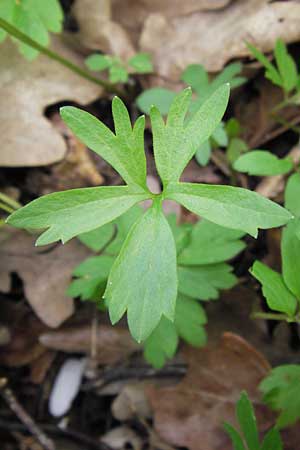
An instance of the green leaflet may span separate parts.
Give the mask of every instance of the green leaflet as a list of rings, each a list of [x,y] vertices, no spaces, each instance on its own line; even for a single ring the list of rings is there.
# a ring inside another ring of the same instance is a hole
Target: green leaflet
[[[174,200],[178,202],[191,211],[219,225],[239,230],[246,232],[255,237],[257,236],[258,228],[270,228],[280,226],[288,222],[293,217],[289,212],[277,204],[261,196],[254,192],[241,188],[229,186],[221,186],[187,183],[173,183],[168,186],[165,193],[165,197]]]
[[[297,300],[285,284],[283,278],[279,273],[274,271],[264,264],[256,260],[250,272],[262,284],[262,288],[263,294],[267,301],[268,306],[273,310],[286,313],[287,315],[292,316],[294,315],[296,310],[297,304]]]
[[[170,182],[178,181],[183,170],[198,149],[211,135],[221,120],[227,106],[229,95],[229,85],[223,85],[208,98],[185,125],[185,117],[189,107],[191,95],[191,89],[187,88],[176,96],[171,105],[166,124],[159,111],[156,107],[152,107],[150,113],[153,135],[153,141],[156,165],[159,174],[165,186]]]
[[[300,228],[300,217],[289,222],[283,230],[282,235],[281,245],[282,265],[282,272],[284,281],[289,290],[300,300],[300,240],[297,236],[297,233]]]
[[[255,415],[253,407],[246,393],[243,392],[237,404],[236,410],[236,414],[242,431],[249,450],[260,450],[259,440],[257,427]]]
[[[161,210],[161,205],[156,203],[139,219],[131,229],[120,252],[111,270],[105,294],[112,323],[119,321],[126,311],[130,330],[134,338],[139,342],[145,340],[158,324],[163,315],[172,320],[174,319],[177,290],[176,255],[175,242],[170,228]]]
[[[143,191],[147,190],[146,183],[146,162],[144,150],[144,134],[145,120],[144,115],[140,117],[132,128],[128,112],[123,102],[117,97],[115,97],[112,104],[112,110],[114,119],[116,135],[100,121],[90,114],[84,111],[74,107],[65,107],[61,108],[61,115],[66,124],[69,126],[79,139],[114,167],[128,184],[136,187],[139,186]]]
[[[50,228],[43,233],[37,241],[36,245],[45,245],[60,240],[64,243],[77,235],[94,229],[111,221],[126,211],[138,202],[147,198],[147,194],[135,193],[131,193],[130,189],[126,186],[119,186],[115,187],[102,187],[77,189],[50,194],[33,201],[24,207],[18,210],[7,219],[7,223],[19,228],[34,229]]]
[[[242,392],[236,406],[236,414],[242,434],[239,433],[234,427],[227,423],[224,424],[224,428],[232,441],[234,450],[283,450],[280,434],[276,428],[271,428],[265,436],[261,445],[260,446],[258,431],[254,409],[250,400],[246,392]]]
[[[285,207],[290,211],[297,217],[300,217],[300,200],[299,202],[300,194],[300,174],[298,173],[294,173],[294,174],[290,176],[286,185],[285,192]]]
[[[254,150],[240,156],[234,163],[233,166],[235,170],[248,173],[249,175],[266,176],[282,174],[286,174],[293,169],[293,163],[291,159],[287,158],[281,159],[271,153],[267,151],[259,150]]]
[[[259,388],[263,393],[263,400],[268,406],[274,410],[280,411],[280,414],[277,420],[277,427],[282,428],[295,423],[300,417],[300,387],[299,383],[300,371],[300,365],[290,364],[275,367],[266,378],[260,383]]]
[[[48,0],[44,2],[40,0],[24,0],[20,1],[12,0],[1,0],[0,5],[0,17],[12,24],[22,32],[40,44],[47,46],[49,41],[48,31],[58,33],[62,31],[63,13],[62,9],[58,0]],[[18,43],[20,51],[27,59],[32,60],[38,55],[38,51],[23,43]],[[6,37],[6,33],[2,30],[0,32],[0,42]]]
[[[207,300],[216,299],[219,297],[218,289],[228,289],[234,286],[237,280],[235,276],[231,272],[233,268],[229,265],[221,262],[220,264],[194,267],[184,266],[179,266],[178,269],[179,292],[187,296],[207,301]]]
[[[245,243],[239,239],[245,234],[243,232],[222,227],[213,223],[203,219],[196,224],[192,229],[190,243],[183,249],[178,258],[178,263],[181,265],[202,265],[218,263],[232,258],[245,248]]]
[[[191,298],[179,294],[176,303],[175,318],[173,322],[163,317],[158,325],[152,333],[146,340],[144,344],[144,355],[147,361],[157,368],[161,368],[165,363],[167,358],[173,357],[176,353],[180,337],[193,346],[203,346],[206,342],[206,333],[204,327],[207,321],[206,315],[202,307],[199,302]]]
[[[151,59],[151,55],[149,53],[141,52],[142,53],[138,53],[132,57],[128,60],[128,64],[138,73],[142,74],[146,73],[150,73],[153,71],[153,67]]]

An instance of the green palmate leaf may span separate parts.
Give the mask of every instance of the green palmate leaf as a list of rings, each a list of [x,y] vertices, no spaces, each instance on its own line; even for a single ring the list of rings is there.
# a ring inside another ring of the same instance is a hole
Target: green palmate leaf
[[[211,95],[203,104],[185,125],[185,117],[189,107],[191,95],[191,90],[187,88],[176,96],[171,106],[166,125],[157,107],[152,107],[150,114],[152,126],[155,158],[157,169],[164,185],[178,180],[183,170],[198,149],[211,135],[221,120],[227,106],[229,95],[229,85],[224,85]]]
[[[104,292],[108,276],[115,258],[101,254],[100,256],[94,256],[87,259],[84,262],[77,266],[73,273],[76,278],[71,284],[67,290],[67,294],[72,297],[81,297],[82,300],[100,300]]]
[[[297,300],[285,284],[282,276],[278,273],[259,261],[256,261],[253,266],[251,270],[251,274],[262,284],[262,290],[263,294],[267,301],[268,306],[273,310],[286,313],[287,315],[292,316],[295,314],[297,305]]]
[[[214,265],[200,266],[191,267],[187,266],[179,266],[178,268],[179,292],[190,297],[205,300],[217,299],[219,296],[219,290],[232,288],[237,283],[237,278],[232,273],[232,266],[223,263]]]
[[[230,424],[226,423],[224,423],[223,427],[231,439],[232,441],[234,450],[247,450],[244,445],[243,440],[238,432]]]
[[[107,55],[97,54],[93,54],[86,58],[85,62],[89,69],[93,71],[102,71],[108,69],[112,64],[112,59],[111,57]]]
[[[129,75],[127,70],[124,66],[122,62],[119,58],[112,58],[112,63],[109,69],[109,79],[111,83],[125,83],[128,81]]]
[[[176,249],[172,232],[161,210],[161,206],[155,203],[137,222],[132,228],[126,239],[121,251],[114,264],[109,277],[105,298],[107,299],[111,321],[115,323],[127,312],[129,328],[134,338],[140,342],[146,339],[158,324],[163,315],[172,320],[174,319],[177,290],[176,257]]]
[[[176,93],[168,89],[162,88],[152,88],[147,90],[146,90],[139,95],[136,101],[137,105],[141,111],[145,112],[146,114],[150,114],[151,107],[154,105],[156,106],[162,115],[167,115],[169,111],[171,105],[175,97],[176,97]]]
[[[261,383],[259,387],[264,395],[263,399],[273,410],[281,411],[276,425],[281,428],[294,423],[300,418],[300,386],[299,382],[300,376],[300,365],[295,365],[291,364],[289,365],[284,365],[274,368],[271,372]]]
[[[275,67],[263,53],[262,53],[255,47],[249,43],[247,43],[247,46],[250,51],[255,58],[265,67],[266,71],[266,77],[272,81],[275,84],[282,87],[283,86],[283,82],[281,77],[279,73]]]
[[[279,159],[278,157],[267,151],[259,150],[254,150],[241,156],[234,162],[233,166],[235,170],[248,173],[249,175],[266,176],[274,175],[283,174],[287,173],[293,169],[293,161],[289,158]]]
[[[265,436],[261,446],[261,450],[283,450],[282,442],[281,439],[279,431],[275,428],[271,428]]]
[[[220,123],[216,128],[212,134],[212,139],[218,146],[225,147],[228,145],[228,138],[225,127],[224,122],[220,122]]]
[[[245,141],[239,138],[235,137],[230,140],[229,145],[226,151],[226,155],[228,160],[231,164],[232,166],[236,159],[238,158],[244,153],[246,153],[249,149]]]
[[[112,106],[116,135],[92,115],[84,111],[74,107],[65,107],[61,108],[61,116],[65,122],[82,142],[102,157],[118,171],[128,185],[140,186],[144,190],[146,190],[146,163],[144,149],[144,134],[145,118],[142,116],[138,119],[132,129],[128,112],[124,104],[119,98],[115,97]]]
[[[175,241],[177,252],[177,254],[180,254],[183,249],[187,246],[190,241],[190,235],[193,225],[189,223],[185,223],[180,225],[179,227],[177,224],[177,216],[174,214],[170,214],[167,218],[169,224],[171,228]]]
[[[159,369],[163,367],[165,363],[168,358],[172,358],[176,352],[178,344],[178,335],[176,329],[175,324],[166,318],[162,317],[159,324],[147,339],[144,344],[144,356],[147,361],[156,368]]]
[[[240,239],[244,234],[243,232],[222,227],[206,220],[201,220],[192,229],[190,242],[181,253],[178,258],[178,263],[181,265],[201,265],[218,263],[230,259],[235,256],[244,249],[245,245]]]
[[[199,147],[195,154],[196,161],[202,166],[206,166],[210,159],[212,150],[211,144],[209,139],[208,139]]]
[[[288,223],[286,227],[283,230],[281,244],[282,265],[282,269],[283,277],[285,283],[289,289],[298,299],[300,302],[300,240],[297,236],[297,233],[300,229],[300,218],[297,218]]]
[[[81,233],[92,230],[113,220],[117,217],[122,214],[138,202],[148,197],[146,194],[136,193],[132,192],[127,186],[120,186],[116,187],[104,187],[77,189],[50,194],[33,201],[24,207],[18,210],[9,217],[7,222],[12,225],[19,228],[34,229],[50,228],[41,235],[37,242],[37,245],[45,245],[60,240],[64,243]]]
[[[15,5],[15,0],[2,0],[0,3],[0,17],[9,22],[10,24],[12,21],[13,13]],[[7,34],[2,28],[0,31],[0,42],[2,42],[5,38]]]
[[[146,53],[138,53],[128,60],[128,64],[132,67],[134,68],[137,73],[149,73],[153,71],[153,67],[150,54]]]
[[[295,173],[289,177],[285,190],[285,207],[293,213],[296,217],[300,217],[300,200],[299,202],[300,194],[300,175],[299,173]]]
[[[289,54],[286,46],[284,42],[280,39],[278,39],[275,46],[274,53],[276,61],[277,66],[282,80],[282,86],[285,91],[289,92],[296,87],[298,78],[297,69],[296,65],[293,59]]]
[[[259,440],[257,427],[255,415],[253,407],[246,393],[247,392],[243,392],[237,404],[236,411],[237,418],[239,422],[242,431],[249,450],[260,450]]]
[[[58,0],[47,0],[47,3],[40,0],[22,0],[20,3],[26,4],[29,10],[35,12],[39,17],[47,30],[52,31],[50,32],[58,33],[62,31],[63,15],[63,11],[61,6]]]
[[[191,211],[215,223],[226,227],[244,231],[255,237],[257,236],[258,228],[262,229],[276,227],[286,223],[293,217],[289,212],[277,204],[255,193],[245,189],[228,186],[222,186],[186,183],[171,183],[166,190],[165,197],[174,200],[178,202]]]

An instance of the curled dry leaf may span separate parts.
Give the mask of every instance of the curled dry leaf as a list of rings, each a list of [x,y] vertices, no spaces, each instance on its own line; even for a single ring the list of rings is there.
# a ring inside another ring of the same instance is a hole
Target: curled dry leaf
[[[184,379],[176,386],[164,388],[151,387],[148,391],[148,397],[154,412],[155,429],[169,444],[186,447],[191,450],[198,450],[201,441],[201,450],[231,450],[232,447],[221,426],[225,420],[231,423],[235,423],[235,404],[239,397],[241,390],[246,390],[254,404],[259,423],[264,431],[269,427],[272,421],[272,415],[260,401],[260,395],[257,390],[257,385],[268,372],[270,367],[266,359],[242,338],[232,333],[225,333],[219,343],[202,349],[186,348],[184,355],[189,365],[189,369]]]
[[[112,413],[115,418],[120,421],[127,421],[132,419],[136,416],[140,418],[146,419],[151,417],[151,411],[149,403],[145,393],[145,383],[134,383],[123,386],[124,387],[115,399],[112,404]]]
[[[127,358],[128,356],[139,348],[138,344],[132,339],[128,330],[120,327],[114,327],[102,324],[98,326],[97,331],[96,339],[92,338],[93,331],[90,324],[86,325],[80,325],[63,329],[56,331],[49,332],[40,336],[40,342],[45,346],[51,349],[73,353],[80,353],[91,354],[92,339],[96,344],[96,349],[94,349],[93,354],[99,363],[103,365],[112,365],[119,361]]]
[[[2,148],[0,154],[0,166],[14,167],[19,166],[38,166],[47,165],[59,161],[64,157],[66,150],[66,145],[63,138],[53,127],[44,115],[45,108],[49,105],[68,100],[84,104],[91,102],[101,94],[102,89],[88,81],[83,79],[69,70],[43,55],[39,56],[35,61],[28,61],[20,56],[15,45],[8,40],[1,45],[0,54],[1,69],[0,80],[0,98],[2,99],[0,113],[0,132],[2,139]],[[53,40],[53,50],[77,64],[82,64],[82,60],[75,52],[68,48],[57,38]]]
[[[74,308],[73,300],[65,295],[65,293],[71,278],[71,273],[75,266],[89,255],[89,251],[81,244],[76,239],[63,246],[59,244],[53,248],[43,249],[34,246],[35,238],[24,232],[14,230],[10,239],[6,240],[0,247],[0,273],[10,273],[14,272],[18,273],[24,284],[24,290],[26,298],[37,315],[44,323],[50,327],[57,327],[73,314]],[[0,285],[0,291],[4,289]]]

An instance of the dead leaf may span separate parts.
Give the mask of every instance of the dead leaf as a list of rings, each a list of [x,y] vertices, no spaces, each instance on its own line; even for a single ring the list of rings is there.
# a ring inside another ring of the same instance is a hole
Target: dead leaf
[[[181,71],[190,63],[202,63],[209,72],[219,71],[231,59],[250,55],[244,41],[249,41],[265,52],[270,51],[274,48],[275,41],[279,36],[287,42],[296,41],[300,35],[300,31],[298,25],[300,17],[300,5],[297,1],[285,2],[270,2],[266,0],[237,0],[220,10],[205,12],[198,12],[181,17],[176,17],[171,20],[158,10],[146,18],[140,39],[140,50],[153,53],[155,65],[159,76],[177,80]]]
[[[56,352],[49,351],[45,351],[41,356],[32,362],[30,369],[30,381],[34,384],[42,384],[56,356]]]
[[[59,161],[64,157],[66,150],[66,145],[61,135],[57,133],[50,122],[44,115],[45,107],[66,100],[70,100],[82,104],[89,103],[98,97],[103,92],[101,88],[82,78],[42,54],[34,61],[28,61],[19,55],[17,48],[13,43],[8,40],[1,45],[0,52],[1,70],[0,81],[0,97],[2,101],[2,107],[0,111],[0,130],[2,142],[2,148],[0,154],[0,166],[14,167],[23,166],[38,166],[47,165]],[[58,38],[53,38],[53,49],[76,64],[82,64],[82,59]]]
[[[97,329],[97,337],[96,341],[97,345],[95,358],[99,364],[106,365],[112,365],[127,358],[130,354],[139,349],[138,344],[132,339],[128,330],[123,328],[109,325],[100,324]],[[45,346],[51,349],[73,353],[84,353],[88,354],[91,352],[92,334],[92,329],[90,324],[74,327],[70,327],[57,331],[49,332],[40,336],[40,342]]]
[[[24,283],[24,289],[26,297],[31,306],[39,318],[50,327],[57,327],[74,313],[74,304],[73,300],[65,295],[65,292],[71,279],[72,270],[89,255],[89,251],[81,244],[77,240],[73,240],[65,245],[58,244],[53,248],[40,248],[33,246],[36,238],[24,232],[13,230],[11,238],[3,243],[0,248],[0,274],[4,273],[17,272]],[[4,289],[0,285],[0,290]]]
[[[137,416],[144,419],[151,417],[151,410],[145,392],[145,383],[133,383],[125,386],[114,400],[112,404],[112,413],[115,418],[120,421],[127,421],[132,419]]]
[[[126,61],[129,58],[134,55],[135,51],[128,35],[121,25],[111,20],[112,11],[111,10],[111,0],[77,0],[72,8],[72,12],[74,15],[79,26],[79,31],[78,36],[80,44],[84,45],[86,48],[94,50],[101,50],[105,53],[118,55],[122,59]]]
[[[134,450],[142,450],[143,446],[142,439],[130,428],[126,426],[119,426],[121,427],[114,428],[109,431],[103,436],[101,438],[101,442],[107,445],[111,448],[117,450],[125,450],[131,448]]]
[[[184,379],[176,386],[159,389],[155,387],[148,388],[148,397],[154,412],[154,420],[155,428],[159,435],[171,445],[182,446],[192,450],[199,450],[199,445],[201,441],[201,450],[231,450],[232,448],[227,437],[222,429],[222,424],[225,420],[231,423],[235,423],[235,404],[239,397],[241,390],[246,390],[253,402],[262,432],[266,430],[272,422],[272,415],[265,406],[261,404],[257,386],[270,369],[270,366],[266,359],[242,338],[231,333],[225,333],[219,343],[202,349],[189,348],[185,349],[184,355],[189,365],[189,369]]]
[[[54,113],[50,119],[53,125],[66,140],[67,151],[64,159],[56,164],[51,165],[47,171],[41,171],[33,168],[28,171],[27,182],[29,192],[34,192],[34,194],[39,196],[58,191],[69,189],[91,186],[98,186],[104,184],[104,178],[99,172],[92,158],[92,152],[81,142],[77,138],[65,124],[58,113]]]

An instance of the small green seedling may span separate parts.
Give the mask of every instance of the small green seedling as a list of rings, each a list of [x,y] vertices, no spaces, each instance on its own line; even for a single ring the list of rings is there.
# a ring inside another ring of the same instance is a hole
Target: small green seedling
[[[159,368],[163,366],[167,358],[173,357],[176,352],[180,337],[191,345],[199,347],[204,345],[206,341],[206,335],[204,327],[206,320],[205,312],[199,301],[216,300],[219,296],[219,290],[232,288],[238,280],[232,273],[232,267],[225,262],[235,256],[244,249],[245,245],[241,238],[245,233],[221,227],[203,219],[195,225],[187,224],[177,225],[175,216],[170,214],[167,218],[175,239],[177,257],[178,291],[174,322],[163,317],[156,328],[144,343],[144,356],[154,367]],[[95,301],[99,307],[104,308],[106,303],[99,301],[104,293],[110,270],[119,252],[132,225],[143,213],[139,206],[135,206],[112,223],[79,236],[81,241],[98,255],[87,259],[74,269],[73,274],[75,278],[68,289],[68,294],[73,297],[79,297],[83,300]]]
[[[90,70],[100,72],[108,70],[109,78],[110,83],[125,83],[128,81],[130,73],[145,74],[153,72],[153,67],[149,53],[138,53],[128,60],[127,63],[123,62],[119,57],[115,56],[106,55],[100,54],[94,54],[88,57],[85,62],[87,66]]]
[[[225,431],[227,432],[232,442],[234,450],[283,450],[282,442],[279,431],[275,428],[272,428],[267,432],[261,444],[259,441],[259,436],[255,414],[253,407],[246,392],[242,392],[239,400],[236,406],[236,417],[240,427],[241,433],[231,425],[227,423],[224,424]]]
[[[291,93],[294,89],[298,89],[300,86],[299,81],[299,76],[296,65],[292,57],[288,52],[287,48],[284,42],[280,39],[278,39],[275,45],[274,54],[276,65],[272,64],[267,57],[254,46],[249,43],[247,45],[253,56],[264,66],[266,70],[265,74],[266,78],[270,80],[274,84],[282,88],[285,93],[287,94]]]
[[[283,314],[277,317],[290,322],[294,321],[299,322],[298,314],[300,298],[300,261],[299,257],[300,251],[300,209],[299,205],[300,185],[300,177],[299,173],[292,174],[287,183],[285,193],[285,205],[295,216],[283,229],[281,242],[282,274],[278,273],[259,261],[255,262],[251,270],[251,274],[261,283],[264,296],[270,309]]]
[[[59,0],[0,0],[0,17],[16,27],[19,30],[41,45],[45,46],[49,46],[49,36],[48,32],[60,33],[62,31],[63,13]],[[32,60],[38,55],[38,51],[31,47],[21,42],[18,42],[20,52],[28,59]],[[0,29],[0,43],[6,38],[7,34],[3,29]]]
[[[146,181],[146,161],[144,149],[144,135],[145,117],[140,117],[132,127],[127,109],[121,100],[115,96],[112,106],[115,128],[115,133],[87,112],[74,107],[62,107],[61,117],[81,141],[112,165],[127,184],[120,186],[77,189],[50,194],[34,201],[9,216],[8,223],[17,227],[28,229],[48,229],[37,239],[37,245],[45,245],[60,240],[65,243],[72,238],[113,221],[139,202],[148,199],[152,200],[152,206],[132,225],[118,256],[111,267],[104,296],[112,323],[118,322],[126,312],[130,331],[138,342],[146,340],[164,317],[174,323],[178,288],[176,245],[171,228],[163,213],[162,204],[165,199],[173,200],[194,213],[218,225],[251,234],[256,238],[259,228],[277,227],[286,224],[292,217],[291,213],[279,205],[251,191],[238,187],[187,183],[179,181],[182,172],[197,150],[211,135],[220,122],[227,106],[230,87],[226,84],[217,89],[202,105],[186,124],[185,118],[190,104],[192,91],[189,87],[176,96],[171,106],[166,123],[156,107],[151,108],[150,114],[152,127],[155,162],[164,190],[159,194],[150,193]]]
[[[208,74],[203,66],[199,64],[193,64],[188,66],[181,76],[181,80],[187,85],[192,87],[193,93],[193,98],[189,108],[189,115],[192,116],[201,106],[206,100],[211,95],[224,83],[229,83],[232,89],[239,86],[247,80],[239,75],[243,66],[239,63],[231,63],[223,71],[212,80],[210,80]],[[151,88],[143,92],[137,99],[137,104],[140,109],[148,115],[153,104],[158,108],[162,115],[167,115],[171,105],[177,93],[167,88]],[[219,147],[226,147],[228,144],[228,138],[223,121],[218,126],[214,131],[209,139],[204,142],[198,149],[195,154],[196,159],[200,165],[206,165],[209,161],[212,149]]]
[[[260,389],[264,395],[263,399],[265,403],[273,409],[281,412],[278,418],[276,424],[278,428],[283,428],[294,423],[300,419],[300,365],[289,364],[291,365],[284,365],[274,368],[271,372],[260,384]]]

